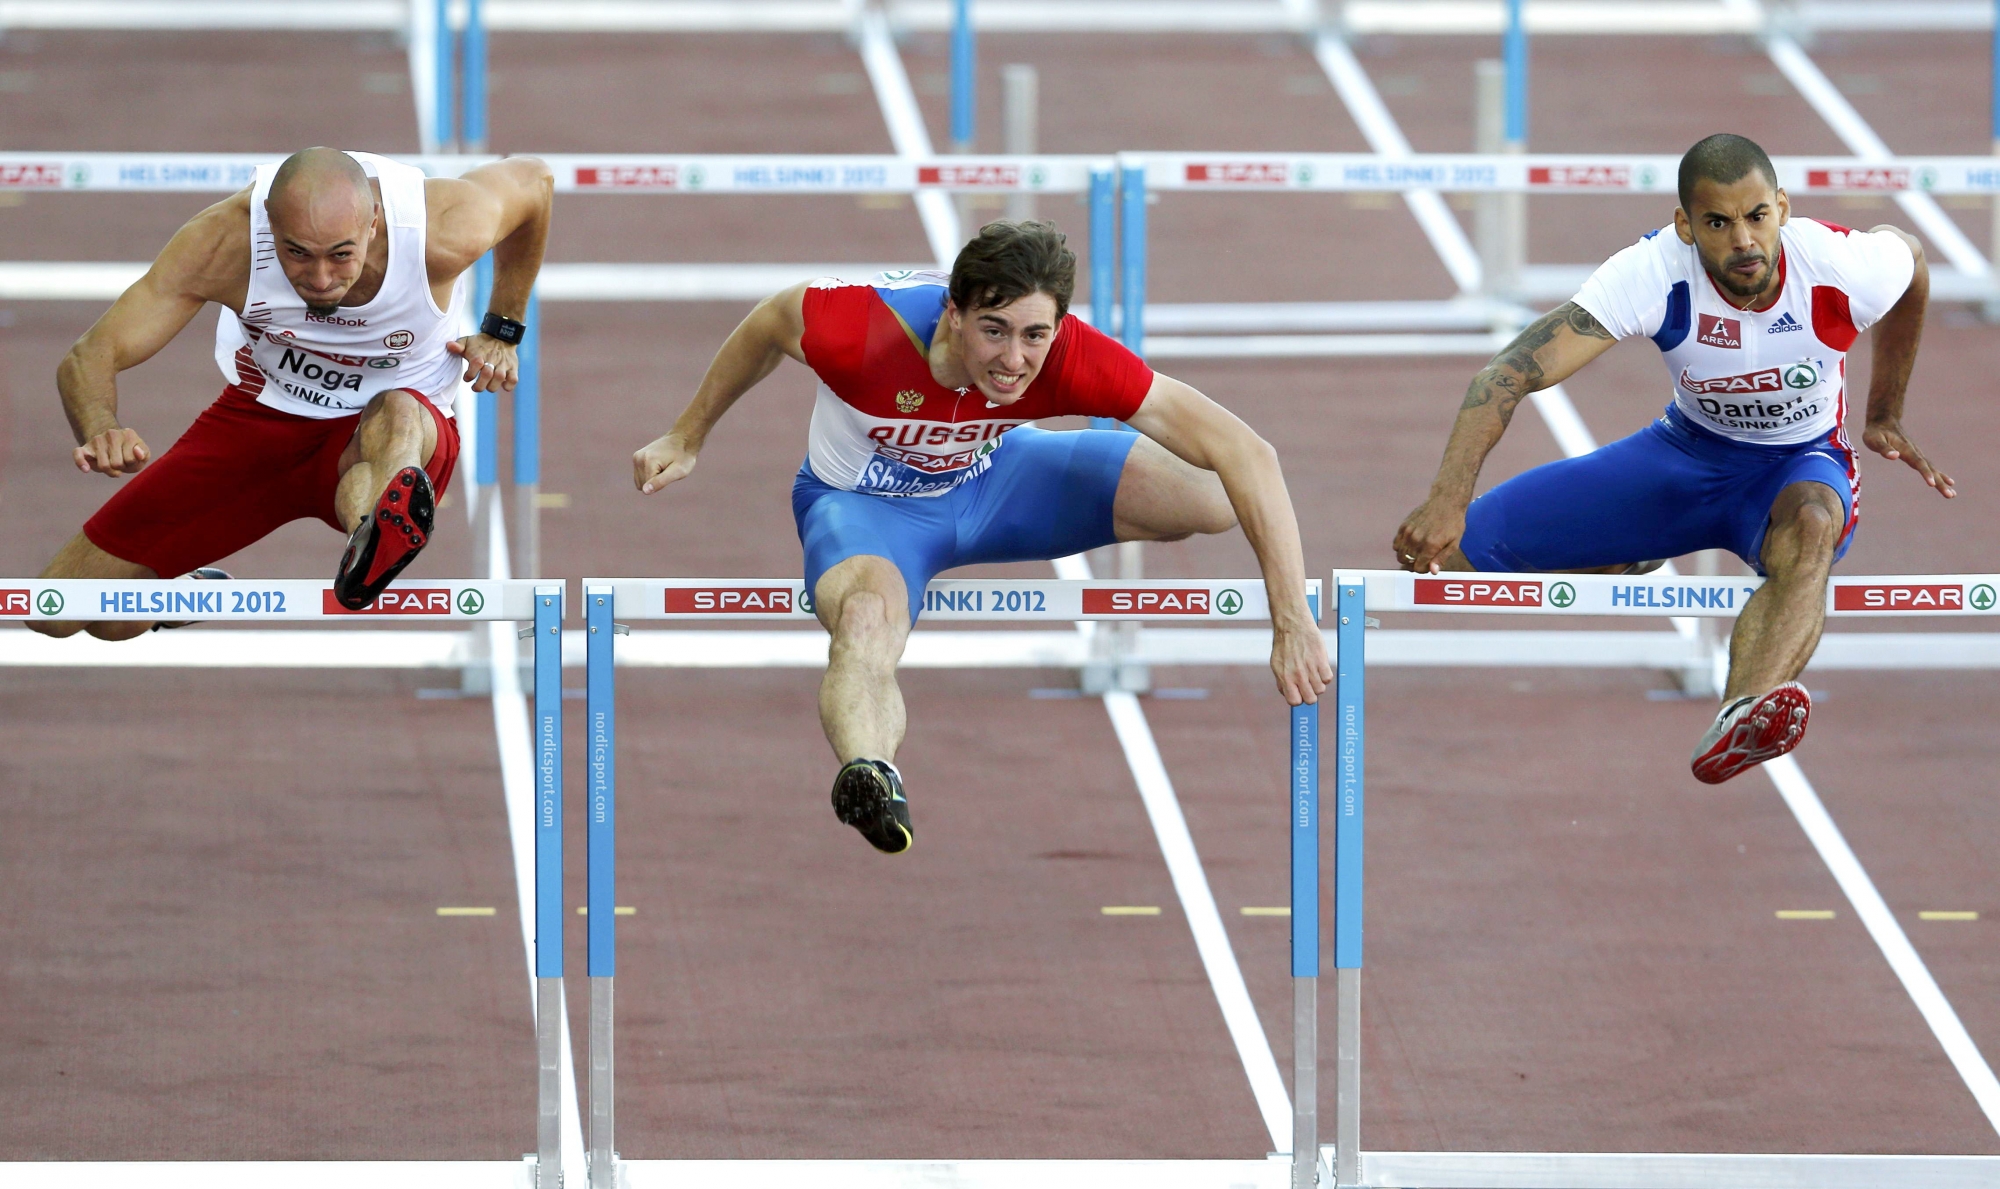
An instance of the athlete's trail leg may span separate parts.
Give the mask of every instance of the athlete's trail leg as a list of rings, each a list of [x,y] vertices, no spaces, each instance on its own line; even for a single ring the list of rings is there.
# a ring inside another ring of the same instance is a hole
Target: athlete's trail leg
[[[1785,487],[1774,502],[1761,558],[1769,580],[1749,599],[1737,620],[1731,643],[1729,676],[1724,704],[1742,696],[1760,694],[1797,677],[1810,659],[1823,629],[1826,587],[1834,553],[1843,527],[1844,508],[1837,494],[1824,484],[1804,480]]]
[[[115,557],[96,546],[80,531],[59,552],[40,576],[44,578],[122,580],[151,579],[159,577],[151,568]],[[30,629],[52,637],[65,638],[82,629],[101,640],[126,640],[145,633],[152,627],[151,622],[124,622],[29,621],[27,625]]]
[[[1119,540],[1180,540],[1195,534],[1219,534],[1236,527],[1237,519],[1226,492],[1217,474],[1193,466],[1143,435],[1133,446],[1124,462],[1114,503],[1114,530]]]
[[[814,591],[816,614],[832,636],[828,667],[818,694],[823,731],[841,764],[862,758],[892,761],[906,731],[905,706],[894,676],[910,630],[906,585],[898,568],[884,557],[865,555],[845,559],[822,575]]]
[[[334,505],[345,529],[351,532],[374,508],[392,477],[407,466],[423,467],[435,451],[438,429],[428,409],[407,391],[393,390],[377,394],[365,408],[354,435],[338,462],[341,472]]]

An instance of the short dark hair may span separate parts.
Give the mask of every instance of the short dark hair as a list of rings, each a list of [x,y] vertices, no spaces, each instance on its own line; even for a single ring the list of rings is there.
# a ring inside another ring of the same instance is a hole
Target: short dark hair
[[[952,267],[948,294],[961,311],[1002,307],[1033,293],[1045,293],[1056,301],[1058,322],[1066,315],[1075,289],[1076,256],[1052,222],[1031,220],[1022,222],[996,221],[984,225],[977,236],[961,249]]]
[[[1778,187],[1778,178],[1769,157],[1758,144],[1740,135],[1719,133],[1704,138],[1689,149],[1681,159],[1678,176],[1678,196],[1682,210],[1692,219],[1696,213],[1693,209],[1693,190],[1698,181],[1707,180],[1726,185],[1739,181],[1754,170],[1762,174],[1775,191]]]

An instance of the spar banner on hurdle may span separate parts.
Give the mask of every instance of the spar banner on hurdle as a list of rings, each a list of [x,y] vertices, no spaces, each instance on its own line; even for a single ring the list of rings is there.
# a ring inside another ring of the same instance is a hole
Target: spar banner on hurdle
[[[1459,612],[1615,616],[1735,617],[1764,580],[1746,577],[1559,575],[1456,573],[1433,576],[1397,571],[1340,571],[1335,582],[1366,581],[1368,611]],[[1835,577],[1828,588],[1827,613],[1831,616],[1975,616],[2000,614],[2000,574]]]
[[[322,621],[395,619],[407,622],[533,619],[533,580],[415,580],[393,584],[364,611],[349,611],[336,601],[331,582],[309,580],[242,580],[220,581],[163,580],[102,581],[90,580],[0,579],[0,619],[90,621],[196,620],[201,621]]]
[[[996,621],[1120,620],[1254,622],[1271,618],[1263,580],[986,580],[950,579],[933,581],[926,590],[921,611],[925,620]],[[586,579],[586,585],[605,585],[614,589],[616,613],[620,619],[813,620],[812,601],[801,579],[683,579]],[[1314,616],[1318,616],[1320,583],[1311,579],[1303,587]]]
[[[1421,189],[1460,192],[1599,193],[1611,192],[1672,194],[1676,191],[1679,157],[1661,155],[1512,155],[1424,154],[1397,158],[1360,154],[1131,153],[1120,158],[1125,164],[1144,164],[1148,188],[1186,190],[1404,191]],[[1917,192],[1940,194],[1989,194],[2000,192],[2000,159],[1988,156],[1917,158],[1870,161],[1853,158],[1774,158],[1780,184],[1794,195]]]
[[[922,159],[887,156],[761,155],[541,154],[553,171],[558,193],[865,193],[925,191],[1078,193],[1089,190],[1091,172],[1111,170],[1113,158],[1084,156],[946,157]],[[0,153],[0,189],[149,192],[234,192],[252,184],[258,165],[283,159],[285,151],[257,154],[131,153]],[[435,176],[457,176],[498,156],[394,156]]]
[[[1143,165],[1147,189],[1187,190],[1413,191],[1564,193],[1674,193],[1679,159],[1673,156],[1604,154],[1530,155],[1427,154],[1393,157],[1364,154],[1226,153],[1140,152],[1103,156],[952,156],[921,159],[871,155],[765,155],[539,154],[555,173],[555,189],[567,193],[718,193],[743,194],[913,193],[922,191],[1080,193],[1089,191],[1092,173]],[[285,151],[245,154],[37,152],[0,152],[0,190],[232,193],[251,184],[258,165],[283,159]],[[1781,184],[1793,194],[1894,194],[1989,195],[2000,193],[2000,157],[1964,156],[1866,160],[1849,157],[1784,157],[1773,159]],[[434,176],[456,176],[497,156],[396,156]]]

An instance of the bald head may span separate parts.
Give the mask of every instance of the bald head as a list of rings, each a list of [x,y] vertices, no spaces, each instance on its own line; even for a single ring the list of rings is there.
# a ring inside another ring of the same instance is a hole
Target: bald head
[[[330,309],[358,279],[374,235],[377,201],[367,174],[356,160],[340,150],[316,146],[291,155],[277,169],[265,206],[284,269],[295,288],[315,312]]]

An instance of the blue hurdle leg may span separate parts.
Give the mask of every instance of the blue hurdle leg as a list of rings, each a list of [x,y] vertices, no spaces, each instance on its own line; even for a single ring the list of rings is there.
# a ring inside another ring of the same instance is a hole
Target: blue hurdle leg
[[[539,1080],[536,1189],[560,1189],[562,1168],[561,1135],[561,1035],[563,1016],[563,839],[561,637],[564,586],[554,585],[535,587],[533,720],[536,764],[535,791],[535,959]]]
[[[1292,1189],[1314,1189],[1319,1184],[1317,1078],[1317,979],[1320,967],[1319,786],[1319,705],[1303,704],[1290,708],[1291,939],[1295,1030]]]
[[[1363,873],[1366,583],[1359,580],[1339,582],[1337,589],[1336,765],[1337,785],[1335,844],[1335,960],[1337,981],[1335,1123],[1335,1182],[1342,1187],[1359,1184],[1360,1044],[1359,1002],[1363,946]]]
[[[614,1189],[616,1183],[613,983],[616,957],[615,828],[616,816],[615,775],[614,592],[611,586],[591,586],[584,591],[587,647],[587,714],[589,749],[588,882],[587,905],[590,998],[589,1189]]]

